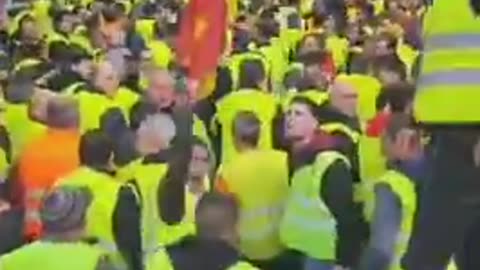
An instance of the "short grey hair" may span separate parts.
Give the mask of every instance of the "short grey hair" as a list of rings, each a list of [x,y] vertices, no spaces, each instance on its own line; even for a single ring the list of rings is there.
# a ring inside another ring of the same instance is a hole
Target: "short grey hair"
[[[145,135],[155,137],[164,141],[170,144],[173,139],[176,135],[177,130],[176,129],[175,123],[172,118],[169,114],[161,113],[157,113],[152,115],[147,116],[146,118],[140,125],[138,132]]]
[[[55,96],[48,100],[47,103],[46,113],[48,126],[58,128],[70,128],[77,127],[79,122],[79,106],[78,102],[74,99],[69,97],[59,96]]]

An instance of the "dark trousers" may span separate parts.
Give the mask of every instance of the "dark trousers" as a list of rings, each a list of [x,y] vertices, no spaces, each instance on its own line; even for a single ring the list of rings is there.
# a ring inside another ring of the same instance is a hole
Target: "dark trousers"
[[[455,253],[462,250],[465,258],[469,252],[463,248],[469,245],[464,245],[467,234],[471,233],[471,229],[480,216],[480,169],[474,166],[472,151],[473,144],[467,145],[460,140],[452,140],[452,136],[438,136],[434,149],[434,153],[432,157],[432,177],[423,188],[418,211],[408,251],[403,260],[404,270],[443,270]],[[460,269],[473,270],[480,268],[467,268],[463,262]],[[468,261],[462,258],[462,262]],[[476,257],[480,257],[477,253]]]

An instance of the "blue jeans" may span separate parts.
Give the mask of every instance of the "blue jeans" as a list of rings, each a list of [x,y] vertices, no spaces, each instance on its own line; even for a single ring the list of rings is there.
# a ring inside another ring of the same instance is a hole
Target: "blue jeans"
[[[334,265],[332,262],[319,260],[317,259],[306,257],[304,263],[304,265],[303,270],[332,270],[334,269]]]

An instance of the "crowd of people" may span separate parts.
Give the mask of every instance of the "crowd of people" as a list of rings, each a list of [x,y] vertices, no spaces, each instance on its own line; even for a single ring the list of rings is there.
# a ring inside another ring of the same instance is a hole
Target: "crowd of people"
[[[477,178],[480,152],[478,133],[468,134],[447,130],[441,137],[427,125],[418,125],[427,117],[413,100],[418,93],[418,77],[432,58],[419,59],[426,52],[421,28],[431,6],[428,0],[228,0],[229,12],[224,52],[213,76],[193,90],[189,80],[189,67],[176,58],[176,44],[186,0],[31,0],[7,10],[0,29],[0,84],[2,88],[0,138],[0,270],[42,269],[47,270],[245,270],[252,269],[275,270],[397,270],[480,269],[476,253],[480,237],[474,209],[464,210],[463,205],[478,203],[478,184],[452,184],[453,180]],[[460,76],[460,82],[446,81],[456,85],[476,80]],[[422,87],[431,86],[432,78],[422,80]],[[464,107],[452,106],[447,110],[465,112]],[[470,0],[455,0],[462,9]],[[444,178],[442,187],[431,183]],[[445,143],[454,136],[456,143]],[[445,26],[450,18],[442,17]]]

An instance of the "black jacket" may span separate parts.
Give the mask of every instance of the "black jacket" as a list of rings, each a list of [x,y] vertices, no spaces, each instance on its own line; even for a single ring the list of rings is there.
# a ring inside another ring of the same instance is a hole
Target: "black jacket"
[[[9,252],[19,247],[24,244],[23,239],[23,213],[22,209],[14,208],[0,214],[0,256]]]
[[[239,262],[241,257],[237,251],[227,243],[220,240],[208,240],[195,237],[186,237],[181,241],[171,246],[167,247],[167,252],[172,262],[174,270],[225,270]]]
[[[63,71],[56,74],[47,81],[47,88],[55,92],[59,93],[71,85],[78,82],[82,82],[86,83],[84,79],[77,73],[73,71],[69,70],[68,70]]]

